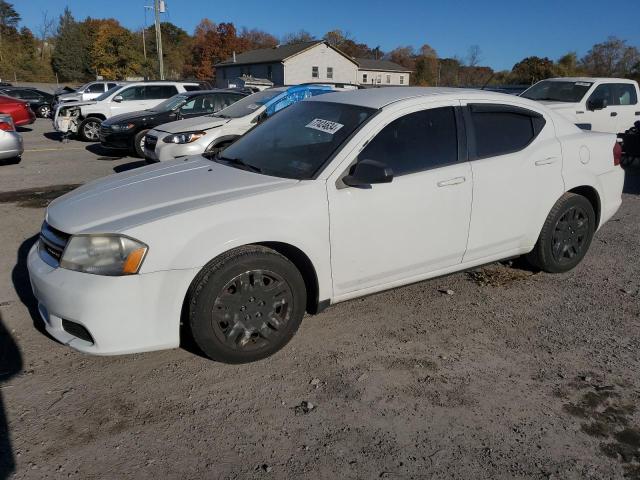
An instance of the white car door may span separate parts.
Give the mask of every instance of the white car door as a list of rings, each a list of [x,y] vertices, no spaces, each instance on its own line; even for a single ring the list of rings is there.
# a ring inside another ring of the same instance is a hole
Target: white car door
[[[614,84],[614,99],[617,109],[617,128],[615,133],[622,133],[633,126],[636,121],[640,120],[640,106],[639,108],[636,89],[633,84],[625,83]]]
[[[615,105],[613,84],[604,83],[597,86],[586,101],[585,113],[581,117],[581,123],[590,124],[593,131],[613,133],[617,133],[618,124],[619,106]],[[592,102],[604,101],[604,108],[598,109],[591,108]]]
[[[93,100],[101,95],[105,92],[105,85],[102,83],[95,83],[89,85],[82,94],[82,100],[85,101]]]
[[[554,204],[564,191],[564,184],[562,176],[562,153],[552,120],[539,112],[523,108],[470,101],[465,112],[466,124],[469,137],[469,153],[473,179],[473,204],[468,245],[463,262],[485,259],[489,261],[519,254],[535,244],[540,228]]]
[[[110,111],[112,117],[119,114],[132,112],[146,109],[145,94],[146,86],[142,85],[131,86],[121,90],[109,100],[110,104]]]
[[[354,169],[342,167],[327,183],[330,219],[331,260],[335,295],[339,297],[363,289],[379,289],[385,285],[418,279],[425,274],[460,263],[466,247],[471,209],[471,171],[458,137],[456,120],[457,112],[449,103],[435,102],[395,113],[392,118],[380,118],[364,148],[354,150],[353,156],[345,161],[350,165],[355,161],[371,160],[382,162],[392,169],[394,174],[391,183],[374,184],[367,188],[348,187],[339,180]]]

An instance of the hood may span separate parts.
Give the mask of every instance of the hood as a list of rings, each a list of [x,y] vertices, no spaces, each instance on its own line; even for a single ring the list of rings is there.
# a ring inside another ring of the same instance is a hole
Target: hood
[[[64,93],[58,94],[58,99],[62,101],[71,101],[81,99],[81,94],[79,93],[74,92],[70,92],[68,93]]]
[[[106,126],[115,124],[141,120],[152,121],[156,116],[165,114],[168,112],[158,112],[150,110],[144,110],[120,114],[112,117],[101,123]]]
[[[66,233],[120,233],[134,226],[187,211],[265,192],[284,188],[297,184],[297,180],[285,179],[263,175],[227,166],[197,156],[190,158],[161,163],[113,175],[87,184],[53,201],[48,207],[46,219],[53,227]]]
[[[538,102],[553,110],[563,110],[574,109],[572,110],[580,109],[580,104],[578,103],[559,102],[553,101],[540,101]]]
[[[68,102],[60,103],[59,106],[61,108],[73,107],[89,105],[95,104],[98,102],[94,101],[70,101]]]
[[[155,128],[155,130],[170,133],[178,133],[199,130],[207,130],[221,126],[228,122],[230,119],[216,117],[204,116],[202,117],[194,117],[164,124]]]

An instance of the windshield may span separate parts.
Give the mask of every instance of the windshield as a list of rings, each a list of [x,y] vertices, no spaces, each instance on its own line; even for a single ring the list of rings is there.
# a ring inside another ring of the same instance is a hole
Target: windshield
[[[277,96],[283,93],[283,90],[277,90],[270,89],[258,92],[244,98],[214,114],[212,116],[227,118],[237,118],[246,116],[256,112],[262,106]]]
[[[313,101],[304,101],[293,105],[275,115],[246,134],[222,152],[216,160],[223,163],[273,176],[302,180],[312,178],[323,166],[333,153],[355,130],[375,113],[374,109],[347,104]]]
[[[186,102],[189,97],[183,94],[177,94],[170,98],[153,107],[150,111],[162,112],[166,112],[174,110],[181,107]]]
[[[579,103],[593,84],[590,82],[579,82],[545,80],[537,83],[521,94],[522,97],[539,101],[550,101],[574,103]]]
[[[95,99],[97,101],[101,101],[107,98],[112,94],[121,89],[124,88],[124,84],[123,86],[117,86],[113,87],[102,94]]]

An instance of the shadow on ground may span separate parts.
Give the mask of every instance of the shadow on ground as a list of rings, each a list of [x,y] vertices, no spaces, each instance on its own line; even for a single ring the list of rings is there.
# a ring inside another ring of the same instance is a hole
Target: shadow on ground
[[[21,371],[23,365],[21,353],[17,345],[5,326],[0,312],[0,388],[9,380]],[[7,415],[1,389],[0,392],[0,478],[8,478],[11,473],[15,471],[15,460],[12,449]]]
[[[38,310],[37,301],[32,291],[27,268],[27,256],[32,246],[37,242],[39,235],[34,235],[23,242],[18,249],[16,263],[12,271],[12,282],[15,290],[21,302],[28,310],[35,328],[44,335],[49,336],[44,327],[44,324],[41,318]]]
[[[14,157],[12,158],[4,159],[0,159],[0,166],[7,165],[12,165],[19,164],[21,161],[21,157]]]
[[[85,148],[87,151],[97,156],[99,160],[107,160],[105,161],[119,160],[126,157],[126,152],[116,150],[108,149],[104,147],[99,143],[95,143],[87,146]]]

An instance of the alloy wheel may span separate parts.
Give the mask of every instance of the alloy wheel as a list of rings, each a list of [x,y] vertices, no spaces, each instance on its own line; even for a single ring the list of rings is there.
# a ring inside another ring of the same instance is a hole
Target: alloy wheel
[[[98,140],[99,136],[100,123],[96,122],[87,122],[84,127],[84,131],[83,132],[86,138],[90,140]]]

